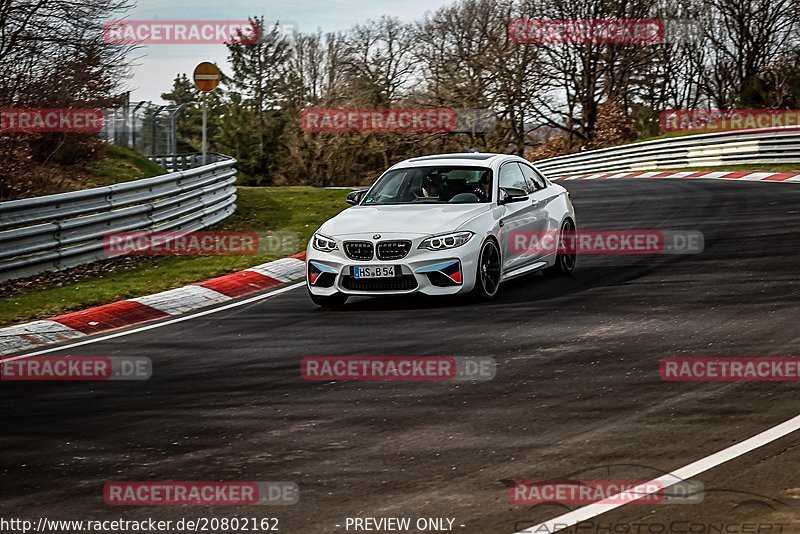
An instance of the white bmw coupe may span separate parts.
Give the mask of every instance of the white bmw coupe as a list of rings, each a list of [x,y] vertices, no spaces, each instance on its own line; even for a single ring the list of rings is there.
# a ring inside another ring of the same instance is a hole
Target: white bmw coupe
[[[307,286],[311,300],[320,307],[341,307],[350,296],[400,295],[418,292],[429,295],[447,295],[469,293],[480,299],[491,299],[497,295],[501,283],[513,277],[540,270],[548,274],[569,275],[575,267],[575,248],[564,246],[564,236],[576,232],[576,217],[569,193],[564,187],[551,182],[527,161],[517,156],[480,153],[466,153],[417,157],[400,162],[383,173],[369,189],[350,193],[346,200],[352,206],[324,223],[313,236],[307,247]],[[527,246],[550,235],[557,246]]]

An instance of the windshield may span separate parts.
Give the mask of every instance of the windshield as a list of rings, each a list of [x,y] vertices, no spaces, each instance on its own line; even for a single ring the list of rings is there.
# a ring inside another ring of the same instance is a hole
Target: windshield
[[[392,170],[383,175],[367,194],[362,205],[372,205],[426,203],[436,204],[449,203],[485,203],[491,201],[492,182],[492,172],[490,168],[474,167],[435,166],[431,167],[415,167]]]

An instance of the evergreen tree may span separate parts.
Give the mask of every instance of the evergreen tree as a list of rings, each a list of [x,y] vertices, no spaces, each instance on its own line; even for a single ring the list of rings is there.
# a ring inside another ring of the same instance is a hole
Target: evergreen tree
[[[198,152],[202,149],[202,105],[203,93],[198,90],[186,73],[181,73],[174,78],[172,90],[161,94],[161,98],[172,105],[184,105],[178,120],[178,144],[177,148],[179,153]],[[208,110],[208,128],[209,152],[222,152],[222,149],[213,146],[212,138],[216,135],[219,124],[219,116],[222,104],[222,91],[220,87],[215,90],[206,94]]]
[[[233,43],[227,44],[232,71],[230,81],[232,88],[241,93],[240,110],[245,121],[241,127],[254,131],[256,140],[255,153],[249,158],[250,168],[244,171],[257,176],[260,182],[267,184],[272,182],[272,173],[278,165],[279,157],[276,150],[281,134],[284,121],[280,117],[280,110],[285,99],[287,67],[291,52],[290,42],[280,34],[277,24],[267,31],[263,17],[249,19],[253,26],[259,28],[259,40],[254,43],[246,43],[244,39],[235,39]]]

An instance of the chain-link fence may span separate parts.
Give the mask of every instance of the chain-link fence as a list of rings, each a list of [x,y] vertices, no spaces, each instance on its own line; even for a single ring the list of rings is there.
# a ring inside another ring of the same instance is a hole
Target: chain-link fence
[[[117,108],[106,110],[101,137],[111,143],[132,148],[147,155],[166,154],[177,154],[177,131],[178,119],[183,111],[185,105],[158,105],[151,102],[143,101],[139,102],[128,102]]]

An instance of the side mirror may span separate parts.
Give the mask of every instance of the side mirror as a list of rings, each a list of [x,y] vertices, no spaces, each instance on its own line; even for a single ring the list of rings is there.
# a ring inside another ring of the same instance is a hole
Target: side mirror
[[[501,187],[499,193],[499,197],[498,204],[501,205],[509,203],[524,201],[529,199],[528,193],[524,190],[516,188],[506,187]]]
[[[359,190],[357,191],[353,191],[349,193],[346,198],[346,202],[351,205],[358,205],[366,192],[366,190]]]

